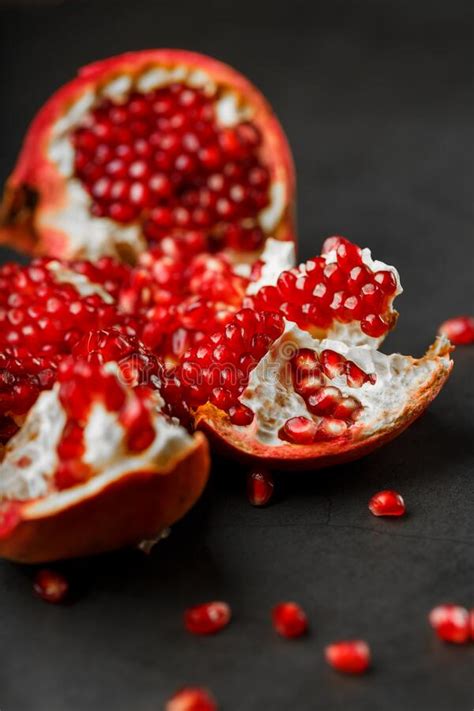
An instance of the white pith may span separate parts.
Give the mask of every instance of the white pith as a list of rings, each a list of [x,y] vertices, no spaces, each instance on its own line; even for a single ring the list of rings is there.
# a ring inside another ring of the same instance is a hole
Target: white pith
[[[98,294],[105,303],[114,303],[114,300],[111,296],[102,286],[91,281],[84,275],[66,268],[59,261],[52,261],[47,264],[47,268],[54,276],[55,280],[59,283],[64,283],[71,284],[77,291],[81,297],[85,297]]]
[[[359,388],[348,387],[345,376],[336,376],[326,384],[338,387],[343,395],[355,397],[363,407],[356,422],[357,428],[363,430],[363,436],[367,437],[388,427],[395,422],[421,387],[430,380],[437,369],[449,369],[450,360],[448,355],[435,359],[427,356],[418,360],[399,354],[386,355],[371,347],[350,345],[331,339],[318,340],[292,322],[286,322],[285,330],[251,373],[247,388],[239,399],[255,413],[254,421],[249,427],[235,427],[239,431],[250,433],[265,445],[280,446],[286,444],[277,434],[285,422],[292,417],[302,416],[319,423],[320,418],[311,414],[307,408],[304,399],[294,390],[289,362],[299,348],[308,348],[320,352],[325,349],[334,350],[355,363],[366,373],[375,373],[377,377],[375,385],[368,382]],[[448,342],[444,339],[439,339],[439,351]]]
[[[216,96],[215,103],[217,122],[221,127],[230,127],[241,121],[252,120],[253,108],[244,102],[240,95],[229,89],[223,91],[217,96],[219,88],[206,72],[183,66],[169,68],[163,67],[147,68],[132,76],[128,74],[117,75],[102,85],[85,92],[52,127],[48,150],[48,156],[65,180],[65,198],[61,207],[56,206],[40,211],[38,227],[43,230],[50,230],[69,235],[68,254],[95,259],[102,255],[119,256],[125,245],[131,254],[137,255],[146,249],[147,245],[139,221],[124,225],[107,218],[95,218],[90,212],[92,201],[82,184],[74,175],[74,150],[70,138],[72,132],[86,121],[91,110],[106,97],[119,103],[126,100],[132,91],[146,92],[178,82],[193,88],[200,88],[210,97]],[[287,197],[285,183],[275,178],[269,189],[270,204],[257,215],[257,221],[268,235],[276,229],[285,211]]]
[[[259,279],[249,284],[246,294],[251,295],[256,294],[261,287],[268,285],[275,285],[281,272],[293,268],[296,260],[295,247],[294,242],[277,240],[272,238],[268,238],[260,258],[263,263]]]
[[[30,411],[22,428],[10,441],[5,449],[5,455],[0,467],[0,500],[28,500],[45,497],[38,505],[43,511],[71,503],[130,472],[137,471],[159,471],[165,473],[194,446],[193,438],[177,423],[168,419],[158,411],[162,401],[158,395],[156,402],[157,409],[152,412],[151,420],[156,436],[148,448],[138,453],[129,452],[126,445],[126,432],[118,418],[118,413],[107,411],[99,400],[92,405],[84,432],[85,452],[83,460],[92,467],[94,475],[84,484],[57,493],[54,486],[54,476],[59,463],[57,449],[66,421],[66,415],[59,399],[59,385],[55,384],[52,390],[42,392]],[[118,365],[111,363],[105,367],[111,372],[118,373]],[[129,398],[132,392],[127,389]]]

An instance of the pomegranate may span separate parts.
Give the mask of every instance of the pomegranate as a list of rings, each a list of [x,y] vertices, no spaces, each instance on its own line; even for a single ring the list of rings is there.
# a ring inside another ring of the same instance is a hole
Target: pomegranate
[[[371,498],[368,505],[369,509],[374,516],[394,516],[396,517],[404,515],[406,511],[405,504],[402,496],[398,492],[391,490],[385,490],[377,493]]]
[[[474,317],[470,316],[460,316],[449,319],[440,325],[439,332],[447,337],[455,345],[466,345],[474,343]]]
[[[283,602],[276,605],[272,611],[272,622],[275,629],[280,636],[287,638],[295,638],[300,637],[306,633],[308,629],[308,622],[307,617],[304,611],[297,603],[291,602]]]
[[[0,556],[24,562],[37,562],[90,554],[153,538],[187,511],[199,496],[208,477],[209,461],[206,441],[200,433],[193,437],[161,412],[162,401],[156,390],[146,385],[132,386],[125,381],[116,363],[98,364],[81,360],[65,359],[59,367],[57,381],[52,389],[43,391],[29,412],[21,429],[7,444],[0,468]]]
[[[166,703],[165,711],[218,711],[218,707],[216,702],[210,692],[204,689],[195,687],[185,687],[173,695]]]
[[[328,645],[325,650],[325,654],[326,660],[330,666],[339,671],[344,673],[357,674],[363,673],[367,671],[371,662],[371,656],[369,647],[366,642],[359,640],[352,640],[338,642]]]
[[[58,604],[65,601],[69,591],[69,584],[66,578],[56,571],[48,569],[41,569],[35,577],[34,584],[34,590],[38,596],[47,602]]]
[[[228,603],[217,601],[202,604],[186,609],[184,616],[184,623],[185,627],[190,633],[198,635],[205,635],[214,634],[221,630],[229,624],[231,617],[231,611]]]
[[[470,616],[468,610],[463,607],[452,604],[446,604],[435,607],[429,614],[429,621],[431,626],[435,631],[439,638],[445,641],[458,644],[466,643],[470,639],[471,633],[471,629]]]
[[[185,51],[164,49],[133,52],[94,63],[81,69],[77,77],[57,91],[38,113],[28,132],[16,166],[7,183],[1,215],[1,238],[32,252],[60,257],[96,257],[106,254],[132,260],[150,244],[159,243],[165,236],[195,229],[210,237],[215,246],[238,254],[258,255],[268,235],[284,240],[293,239],[294,172],[289,148],[282,130],[265,99],[251,83],[233,69],[209,57]]]

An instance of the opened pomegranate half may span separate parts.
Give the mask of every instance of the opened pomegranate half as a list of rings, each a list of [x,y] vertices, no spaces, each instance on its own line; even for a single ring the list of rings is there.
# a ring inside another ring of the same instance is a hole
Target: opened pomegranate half
[[[276,468],[317,468],[358,458],[395,437],[423,412],[447,379],[452,366],[449,341],[441,336],[421,360],[396,354],[387,357],[375,348],[397,319],[392,307],[394,297],[402,290],[395,269],[372,260],[370,252],[339,238],[323,250],[323,255],[280,275],[275,285],[257,286],[247,308],[238,311],[229,323],[184,353],[177,368],[170,372],[163,385],[164,398],[180,418],[194,418],[195,424],[228,452],[252,461],[256,459]],[[337,273],[337,287],[330,285]]]
[[[29,412],[22,428],[7,444],[0,470],[0,555],[17,561],[37,562],[101,552],[155,537],[165,528],[183,516],[201,494],[207,480],[209,469],[208,447],[203,434],[190,435],[179,425],[161,412],[162,402],[156,390],[144,385],[133,388],[125,382],[117,363],[101,365],[67,359],[60,364],[57,381],[52,389],[42,392]]]
[[[214,247],[251,255],[258,254],[268,236],[283,240],[293,240],[294,173],[290,151],[282,130],[265,99],[251,83],[233,69],[209,57],[185,51],[164,49],[128,53],[84,67],[76,78],[57,91],[42,108],[31,125],[16,166],[7,184],[1,215],[0,239],[37,254],[46,254],[63,258],[113,255],[133,261],[150,243],[160,242],[163,237],[190,229],[201,231],[212,239]]]

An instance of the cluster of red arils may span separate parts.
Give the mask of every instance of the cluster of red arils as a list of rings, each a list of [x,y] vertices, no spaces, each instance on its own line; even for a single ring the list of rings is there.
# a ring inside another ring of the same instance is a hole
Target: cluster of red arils
[[[106,217],[119,223],[142,222],[145,235],[150,242],[157,242],[173,230],[207,229],[233,247],[241,250],[258,249],[264,240],[264,234],[256,224],[248,225],[269,202],[270,173],[258,157],[262,140],[259,128],[250,121],[243,121],[231,127],[222,127],[217,123],[214,101],[201,90],[176,83],[144,93],[134,92],[124,101],[118,102],[106,99],[96,106],[73,134],[72,141],[75,151],[75,172],[91,198],[91,213],[97,217]]]
[[[281,273],[275,286],[263,286],[255,296],[247,298],[246,303],[263,310],[279,310],[288,320],[296,322],[302,329],[327,329],[335,322],[345,323],[359,321],[362,332],[371,337],[378,338],[387,333],[392,324],[386,319],[390,304],[397,290],[397,282],[393,273],[388,270],[373,271],[364,264],[362,250],[356,245],[340,237],[326,239],[325,250],[336,250],[336,261],[328,262],[323,255],[310,260],[300,267]]]

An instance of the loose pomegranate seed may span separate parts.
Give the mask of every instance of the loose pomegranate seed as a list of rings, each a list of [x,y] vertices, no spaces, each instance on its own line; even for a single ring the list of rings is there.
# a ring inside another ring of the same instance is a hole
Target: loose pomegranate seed
[[[345,673],[356,674],[365,673],[368,669],[371,662],[371,656],[369,647],[365,641],[359,640],[352,640],[348,641],[342,641],[328,645],[325,650],[325,658],[329,665],[338,671]]]
[[[254,506],[263,507],[269,502],[273,495],[274,487],[273,477],[268,470],[257,470],[249,472],[247,479],[247,496],[250,503]]]
[[[218,706],[212,695],[205,689],[194,687],[185,687],[173,695],[166,703],[165,711],[218,711]]]
[[[66,598],[69,591],[69,584],[65,577],[59,573],[50,569],[42,569],[37,574],[34,581],[34,590],[39,597],[48,602],[55,604],[63,602]]]
[[[463,607],[452,604],[446,604],[435,607],[429,614],[429,621],[431,626],[435,631],[439,638],[445,641],[458,644],[462,644],[466,642],[470,639],[471,633],[470,616],[468,611]]]
[[[276,605],[273,609],[271,614],[273,626],[280,636],[287,638],[295,638],[300,637],[306,633],[308,629],[308,622],[307,617],[303,609],[296,602],[283,602]]]
[[[374,516],[401,516],[405,514],[406,510],[405,504],[403,498],[398,492],[391,490],[385,490],[377,493],[371,498],[368,505],[369,509]]]
[[[216,633],[228,625],[231,618],[231,611],[229,605],[224,602],[217,601],[198,605],[187,609],[184,614],[184,625],[188,632],[198,635],[207,635]]]
[[[448,337],[451,342],[455,345],[466,345],[474,343],[474,317],[468,316],[460,316],[447,320],[440,326],[439,331],[442,334]]]

